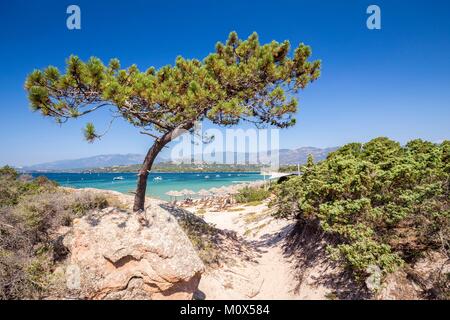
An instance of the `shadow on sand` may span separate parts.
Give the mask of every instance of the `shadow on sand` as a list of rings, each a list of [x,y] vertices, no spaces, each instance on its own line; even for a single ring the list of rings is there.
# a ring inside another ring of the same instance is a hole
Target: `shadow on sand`
[[[327,245],[334,243],[335,240],[321,232],[318,225],[299,223],[293,225],[292,229],[286,237],[283,247],[285,256],[290,258],[295,262],[296,276],[299,282],[296,289],[300,289],[302,283],[307,275],[308,270],[312,270],[314,268],[321,267],[321,272],[312,277],[313,281],[313,285],[322,286],[328,289],[331,293],[327,298],[332,299],[357,300],[366,299],[370,299],[371,295],[363,283],[356,282],[351,272],[343,267],[340,263],[331,259],[328,254],[326,249]]]
[[[237,258],[249,261],[253,261],[255,257],[253,250],[247,241],[238,235],[233,231],[219,229],[207,223],[200,217],[186,210],[168,203],[162,203],[158,205],[171,214],[175,218],[186,233],[197,250],[201,259],[202,259],[206,266],[215,267],[222,265],[224,263],[233,263]]]

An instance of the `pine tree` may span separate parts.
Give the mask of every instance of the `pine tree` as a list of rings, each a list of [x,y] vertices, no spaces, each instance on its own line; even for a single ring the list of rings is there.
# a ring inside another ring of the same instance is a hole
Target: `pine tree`
[[[312,154],[308,154],[306,166],[306,168],[311,170],[314,166],[314,158]]]
[[[178,56],[174,65],[163,66],[158,70],[152,67],[141,72],[135,64],[122,70],[118,59],[112,59],[106,67],[99,58],[92,57],[86,62],[73,55],[68,58],[65,73],[61,73],[56,67],[50,66],[42,70],[35,70],[27,77],[25,85],[32,108],[45,116],[52,117],[59,123],[88,114],[106,106],[113,107],[114,116],[119,115],[154,139],[154,143],[148,151],[139,174],[134,206],[135,211],[143,210],[144,206],[147,178],[155,158],[165,145],[186,131],[192,132],[195,122],[207,119],[218,125],[235,125],[245,120],[259,126],[289,127],[295,124],[294,116],[297,110],[297,100],[293,95],[320,76],[320,61],[308,61],[312,49],[301,43],[294,51],[293,57],[289,57],[290,43],[286,41],[279,43],[275,41],[263,45],[259,43],[258,35],[254,33],[246,40],[239,39],[237,33],[231,32],[226,43],[217,43],[216,50],[201,61],[196,59],[188,60]],[[94,124],[90,123],[85,128],[85,139],[92,141],[101,136],[95,132]]]

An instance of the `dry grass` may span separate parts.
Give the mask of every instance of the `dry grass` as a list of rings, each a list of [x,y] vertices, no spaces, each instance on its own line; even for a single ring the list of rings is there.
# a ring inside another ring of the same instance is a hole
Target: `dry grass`
[[[263,223],[252,228],[247,229],[244,233],[245,237],[246,236],[252,235],[254,237],[265,227],[269,225],[271,223],[268,221],[264,223]]]
[[[263,204],[263,201],[259,201],[260,200],[256,201],[252,201],[245,204],[245,206],[257,206]]]
[[[251,212],[247,214],[244,218],[245,223],[249,224],[252,223],[259,221],[267,217],[267,215],[265,211],[261,212]]]
[[[99,194],[94,194],[78,191],[71,191],[57,187],[54,183],[43,178],[32,180],[15,177],[0,175],[0,184],[3,197],[0,206],[0,299],[40,299],[47,296],[54,289],[55,281],[53,272],[68,253],[67,249],[61,245],[61,238],[58,231],[61,227],[70,226],[73,219],[82,216],[92,210],[104,208],[110,205],[109,200],[118,205],[112,198],[107,198]]]
[[[195,214],[201,217],[203,217],[205,215],[206,211],[205,209],[201,208],[197,210],[196,210]]]

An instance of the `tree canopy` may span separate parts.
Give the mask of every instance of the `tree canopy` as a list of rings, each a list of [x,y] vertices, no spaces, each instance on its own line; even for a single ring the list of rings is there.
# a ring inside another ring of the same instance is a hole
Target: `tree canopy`
[[[241,40],[235,32],[231,32],[225,43],[217,43],[215,52],[208,55],[202,60],[177,57],[174,65],[164,66],[157,70],[153,66],[142,72],[135,64],[122,70],[118,59],[112,59],[107,66],[98,58],[92,56],[86,63],[76,56],[69,56],[65,73],[61,73],[56,67],[50,66],[42,70],[35,70],[26,79],[25,86],[32,109],[61,123],[71,118],[77,118],[95,111],[106,106],[112,107],[113,117],[122,117],[133,125],[142,129],[141,133],[149,134],[155,141],[149,150],[140,171],[134,207],[135,211],[143,210],[146,186],[148,173],[157,155],[165,145],[184,132],[193,130],[195,122],[207,119],[218,125],[235,125],[244,120],[259,126],[273,126],[285,128],[295,124],[294,116],[297,109],[297,92],[319,77],[321,65],[320,61],[309,61],[312,49],[301,43],[290,57],[290,43],[286,41],[279,43],[275,41],[263,45],[259,43],[258,35],[254,33],[245,40]],[[87,123],[85,130],[85,138],[91,142],[100,136],[96,131],[93,123]]]
[[[286,41],[279,43],[275,41],[264,45],[260,44],[256,32],[249,36],[247,40],[240,40],[236,33],[231,32],[226,43],[217,43],[215,51],[202,60],[177,57],[174,65],[163,66],[157,71],[153,66],[141,72],[135,64],[122,70],[118,59],[112,59],[106,67],[99,58],[92,57],[86,62],[73,55],[68,58],[66,72],[62,74],[54,65],[41,70],[35,70],[27,77],[25,85],[33,110],[39,111],[42,115],[54,117],[58,122],[63,122],[70,118],[77,118],[105,106],[115,106],[119,114],[133,125],[157,132],[166,132],[179,127],[190,129],[194,121],[200,121],[206,118],[217,124],[232,125],[244,121],[249,121],[259,125],[272,125],[284,128],[292,125],[296,122],[293,116],[297,109],[297,99],[292,94],[304,88],[320,76],[320,61],[307,61],[311,54],[311,49],[301,43],[295,50],[292,58],[289,57],[290,43]],[[91,141],[97,137],[93,125],[89,124],[86,130],[86,138]]]

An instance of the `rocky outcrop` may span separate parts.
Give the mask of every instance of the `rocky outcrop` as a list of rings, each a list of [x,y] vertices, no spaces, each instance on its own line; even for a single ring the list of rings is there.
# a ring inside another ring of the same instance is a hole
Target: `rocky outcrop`
[[[193,294],[197,288],[204,266],[187,237],[173,216],[158,206],[153,206],[144,213],[146,219],[144,224],[137,214],[110,208],[95,212],[82,218],[74,220],[72,229],[63,242],[70,252],[70,258],[66,273],[67,285],[76,296],[85,299],[192,299]]]
[[[382,300],[407,300],[430,299],[447,299],[450,288],[450,284],[448,281],[448,276],[450,273],[450,261],[447,255],[441,252],[428,252],[421,257],[415,264],[410,267],[407,266],[387,276],[383,283],[381,290],[377,294],[376,298]]]

